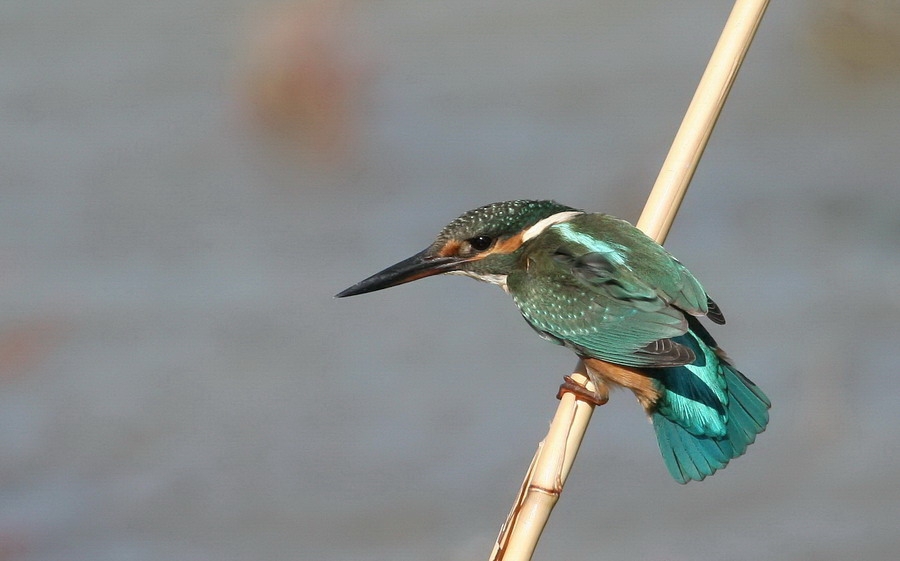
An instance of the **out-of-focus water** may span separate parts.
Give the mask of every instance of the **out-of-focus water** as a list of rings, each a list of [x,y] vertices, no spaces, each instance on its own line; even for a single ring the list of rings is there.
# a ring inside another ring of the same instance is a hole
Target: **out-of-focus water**
[[[466,209],[497,200],[538,196],[635,220],[729,10],[720,2],[411,2],[345,3],[342,10],[272,12],[265,2],[30,2],[0,3],[0,560],[485,559],[551,414],[558,381],[575,362],[570,353],[536,339],[505,294],[461,278],[433,279],[343,302],[332,294],[425,246],[443,224]],[[833,1],[772,4],[667,244],[699,278],[725,311],[729,324],[713,332],[744,372],[766,390],[774,402],[771,425],[745,456],[704,483],[678,486],[666,474],[651,430],[631,396],[621,393],[595,414],[584,448],[537,554],[540,559],[890,560],[900,546],[900,393],[895,382],[900,364],[900,66],[890,52],[896,2],[847,10]],[[323,39],[275,44],[274,56],[257,36],[275,21],[288,21],[286,32]],[[297,95],[278,102],[279,82]]]

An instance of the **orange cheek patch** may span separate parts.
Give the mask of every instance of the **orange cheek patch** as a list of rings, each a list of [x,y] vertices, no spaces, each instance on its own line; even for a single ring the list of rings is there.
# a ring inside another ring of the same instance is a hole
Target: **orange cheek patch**
[[[458,255],[459,250],[461,243],[455,240],[449,240],[444,246],[437,254],[441,257],[449,257]]]

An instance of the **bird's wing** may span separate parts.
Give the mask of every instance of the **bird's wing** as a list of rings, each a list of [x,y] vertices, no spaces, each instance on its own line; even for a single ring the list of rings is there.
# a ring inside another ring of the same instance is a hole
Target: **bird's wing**
[[[688,364],[696,359],[691,349],[672,340],[689,330],[685,314],[700,315],[707,313],[707,298],[702,288],[684,267],[660,247],[657,255],[637,255],[643,248],[633,251],[618,245],[604,244],[600,251],[591,251],[583,247],[574,251],[566,244],[556,248],[541,248],[545,255],[527,257],[526,267],[508,277],[508,288],[525,319],[543,336],[572,348],[581,354],[617,364],[636,367],[667,367]],[[644,278],[654,278],[654,287]]]

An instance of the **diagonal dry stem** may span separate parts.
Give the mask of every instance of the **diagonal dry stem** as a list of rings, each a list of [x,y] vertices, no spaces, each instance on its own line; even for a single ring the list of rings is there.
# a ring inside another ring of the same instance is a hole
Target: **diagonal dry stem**
[[[661,244],[665,240],[739,69],[768,4],[768,0],[737,0],[699,84],[637,225],[642,230]],[[495,544],[490,561],[525,561],[531,558],[549,516],[561,493],[593,411],[593,405],[576,399],[570,392],[562,396],[547,436],[539,445],[516,500]],[[593,389],[585,374],[584,366],[580,361],[572,378]]]

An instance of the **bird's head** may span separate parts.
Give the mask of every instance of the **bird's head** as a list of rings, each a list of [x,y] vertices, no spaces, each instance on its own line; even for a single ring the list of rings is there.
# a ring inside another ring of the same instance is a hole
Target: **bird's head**
[[[387,268],[339,293],[338,298],[376,291],[426,277],[446,273],[464,275],[505,287],[506,277],[518,265],[520,252],[525,244],[553,224],[566,220],[582,212],[552,201],[516,200],[490,204],[467,212],[447,225],[429,247],[407,259]]]

